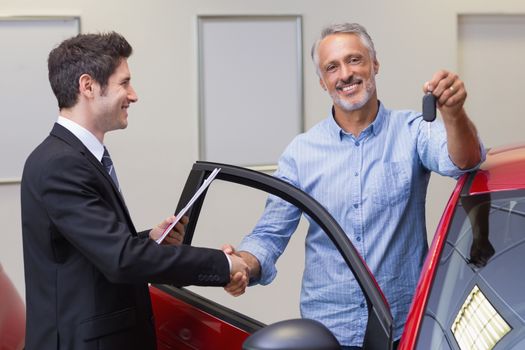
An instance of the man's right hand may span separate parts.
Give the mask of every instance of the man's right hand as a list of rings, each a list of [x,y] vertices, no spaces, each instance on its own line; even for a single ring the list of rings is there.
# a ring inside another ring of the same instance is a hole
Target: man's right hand
[[[249,282],[250,278],[258,279],[260,275],[260,264],[256,257],[250,253],[246,251],[241,251],[237,252],[233,246],[228,244],[224,244],[221,249],[232,258],[235,257],[239,257],[247,264],[249,273],[245,282],[244,277],[240,274],[233,274],[232,272],[230,283],[225,286],[224,288],[227,292],[233,296],[243,295]]]
[[[249,281],[250,271],[248,266],[244,260],[240,256],[233,254],[228,254],[231,261],[232,265],[230,276],[230,282],[224,287],[231,295],[236,296],[242,295],[244,293]]]

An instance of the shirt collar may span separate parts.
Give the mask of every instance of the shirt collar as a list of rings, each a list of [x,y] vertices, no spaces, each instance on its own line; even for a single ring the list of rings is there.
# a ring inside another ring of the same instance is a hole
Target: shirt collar
[[[104,147],[96,137],[89,131],[75,122],[70,119],[60,116],[59,115],[57,123],[64,127],[76,136],[93,155],[100,161],[101,161],[104,151]]]
[[[382,103],[378,100],[379,106],[378,111],[375,120],[363,131],[361,135],[365,135],[369,133],[373,134],[375,137],[380,131],[384,123],[386,117],[387,111],[384,107]],[[346,132],[339,126],[335,120],[334,111],[333,105],[328,120],[328,127],[331,133],[334,137],[338,137],[341,141],[345,135],[351,135]]]

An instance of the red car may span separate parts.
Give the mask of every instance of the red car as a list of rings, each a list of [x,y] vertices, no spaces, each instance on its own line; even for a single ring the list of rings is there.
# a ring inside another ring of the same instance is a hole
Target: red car
[[[525,280],[519,271],[525,261],[525,145],[490,150],[486,161],[480,169],[459,179],[442,216],[424,266],[401,341],[399,350],[427,349],[525,349]],[[184,288],[166,285],[152,285],[150,289],[154,308],[160,349],[243,349],[247,350],[294,349],[339,349],[339,345],[331,333],[319,323],[311,320],[297,319],[279,322],[269,326],[200,296]],[[335,244],[359,283],[367,300],[369,315],[363,350],[388,350],[392,348],[392,317],[387,303],[373,276],[338,224],[322,206],[306,194],[290,185],[270,176],[242,168],[221,164],[196,162],[190,173],[177,210],[184,206],[215,167],[222,168],[216,179],[258,189],[279,196],[300,208],[320,225]],[[192,206],[185,242],[191,244],[205,195]]]
[[[25,326],[25,306],[20,296],[9,278],[0,264],[0,346],[0,350],[20,350],[24,348]]]

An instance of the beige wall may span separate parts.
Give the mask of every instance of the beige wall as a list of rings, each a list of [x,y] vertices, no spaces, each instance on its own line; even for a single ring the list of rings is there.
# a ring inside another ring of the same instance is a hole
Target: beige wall
[[[457,14],[482,13],[525,13],[525,2],[508,0],[494,1],[464,1],[444,0],[440,1],[380,0],[365,1],[339,0],[310,1],[304,0],[151,0],[147,1],[57,0],[0,0],[0,16],[29,15],[77,15],[81,17],[82,32],[115,30],[125,35],[134,47],[135,52],[130,61],[134,84],[139,96],[139,102],[130,108],[129,126],[127,130],[110,134],[106,140],[118,169],[119,177],[130,210],[138,228],[147,228],[172,212],[191,165],[198,157],[197,63],[196,56],[196,19],[198,15],[239,14],[261,15],[268,14],[297,14],[303,17],[305,125],[307,129],[326,116],[330,101],[320,88],[309,58],[309,50],[321,27],[329,23],[343,21],[356,21],[365,25],[375,41],[381,66],[378,77],[379,97],[389,108],[420,109],[422,84],[439,68],[457,70]],[[21,292],[24,285],[23,276],[19,204],[19,185],[0,185],[0,223],[1,227],[0,260]],[[441,212],[453,182],[440,180],[433,183],[428,202],[429,212]],[[430,233],[434,230],[438,218],[437,214],[429,214],[428,219]],[[472,116],[479,128],[483,130],[483,117]],[[488,146],[506,143],[502,133],[495,143]],[[300,255],[302,245],[300,241],[296,250]],[[239,220],[246,217],[240,213]]]

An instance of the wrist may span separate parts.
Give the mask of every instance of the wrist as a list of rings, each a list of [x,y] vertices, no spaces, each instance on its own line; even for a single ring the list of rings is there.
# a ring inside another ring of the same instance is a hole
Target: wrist
[[[242,251],[238,252],[238,254],[246,263],[248,265],[250,273],[250,280],[258,280],[260,277],[260,269],[261,271],[259,260],[252,254],[246,251]]]

